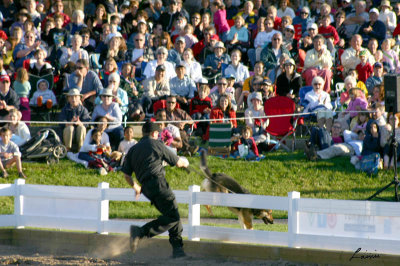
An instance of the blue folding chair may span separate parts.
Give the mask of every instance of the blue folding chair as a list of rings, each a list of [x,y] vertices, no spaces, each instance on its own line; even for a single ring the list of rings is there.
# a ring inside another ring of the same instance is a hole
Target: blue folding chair
[[[312,123],[316,121],[315,120],[316,116],[314,115],[307,114],[301,116],[304,122],[302,123],[300,135],[303,136],[303,128],[305,128],[306,135],[311,135],[311,133]],[[313,88],[312,86],[306,86],[301,88],[300,87],[299,96],[300,100],[299,103],[302,108],[303,106],[305,109],[309,102],[305,99],[306,94],[314,89]]]

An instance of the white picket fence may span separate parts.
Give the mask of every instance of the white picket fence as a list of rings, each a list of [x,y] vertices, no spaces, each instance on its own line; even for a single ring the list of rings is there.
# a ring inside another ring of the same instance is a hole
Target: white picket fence
[[[305,248],[311,248],[348,251],[354,251],[360,248],[365,251],[383,254],[400,254],[400,204],[387,202],[355,201],[300,198],[300,192],[289,192],[287,197],[200,192],[200,186],[191,186],[188,191],[174,191],[178,203],[188,204],[189,211],[188,224],[184,224],[184,236],[193,241],[204,239]],[[0,196],[14,196],[14,215],[0,215],[0,227],[14,227],[18,228],[31,227],[74,230],[81,231],[94,231],[101,234],[114,233],[128,233],[130,224],[142,225],[143,222],[129,220],[109,219],[109,201],[135,201],[133,189],[109,188],[109,183],[100,183],[97,188],[89,187],[79,187],[36,185],[25,184],[25,180],[19,179],[13,184],[0,184]],[[206,205],[225,206],[264,209],[282,210],[288,212],[288,232],[281,232],[239,229],[207,226],[201,225],[200,205]],[[139,201],[148,201],[145,197],[141,196]]]

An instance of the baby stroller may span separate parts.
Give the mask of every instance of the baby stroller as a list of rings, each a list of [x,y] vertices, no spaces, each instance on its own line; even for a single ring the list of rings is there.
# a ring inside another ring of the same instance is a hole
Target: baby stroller
[[[41,129],[37,134],[24,144],[19,147],[22,155],[22,160],[29,160],[46,159],[47,164],[51,164],[58,163],[60,159],[65,157],[67,153],[67,149],[61,142],[59,137],[53,129],[48,128],[46,129]]]

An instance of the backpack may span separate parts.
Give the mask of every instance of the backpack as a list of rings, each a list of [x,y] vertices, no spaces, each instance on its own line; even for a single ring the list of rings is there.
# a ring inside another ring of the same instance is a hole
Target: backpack
[[[374,175],[378,173],[378,169],[380,161],[380,154],[378,153],[373,153],[362,157],[360,161],[360,170],[370,175],[374,174]]]

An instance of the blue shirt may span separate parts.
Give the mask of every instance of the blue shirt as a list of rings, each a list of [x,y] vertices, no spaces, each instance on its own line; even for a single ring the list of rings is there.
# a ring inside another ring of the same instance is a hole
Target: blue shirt
[[[193,98],[196,87],[195,82],[187,76],[185,75],[183,79],[182,80],[177,77],[172,78],[170,81],[170,87],[171,95],[178,96],[182,96],[188,98]]]

